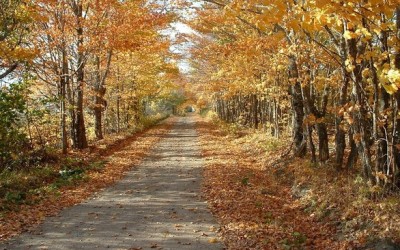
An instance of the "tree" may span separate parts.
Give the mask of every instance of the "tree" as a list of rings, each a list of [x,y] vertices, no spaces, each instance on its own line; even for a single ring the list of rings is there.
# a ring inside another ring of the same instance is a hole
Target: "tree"
[[[243,1],[230,2],[210,0],[192,25],[203,37],[193,36],[196,45],[193,51],[196,56],[193,62],[201,73],[197,76],[204,85],[202,96],[213,96],[210,100],[222,120],[258,127],[259,122],[268,124],[277,118],[268,112],[277,100],[287,99],[285,88],[289,90],[291,105],[290,109],[282,106],[273,113],[285,112],[283,116],[293,115],[291,128],[295,155],[304,156],[310,151],[312,161],[324,162],[330,158],[328,131],[333,127],[335,131],[336,166],[340,169],[345,165],[349,168],[354,166],[359,158],[364,176],[373,184],[377,183],[390,186],[398,182],[398,141],[397,134],[399,122],[397,116],[399,77],[398,56],[391,53],[398,50],[397,31],[400,25],[390,20],[397,20],[397,6],[396,2],[362,1],[341,2],[333,1],[265,1],[254,3]],[[318,161],[314,139],[314,129],[317,133],[318,143]],[[350,150],[346,163],[345,155],[347,144]],[[377,151],[376,160],[371,155]]]
[[[33,22],[35,18],[33,5],[22,0],[1,0],[0,3],[0,80],[4,79],[17,69],[20,64],[32,59],[35,54],[35,50],[29,42],[29,33]]]

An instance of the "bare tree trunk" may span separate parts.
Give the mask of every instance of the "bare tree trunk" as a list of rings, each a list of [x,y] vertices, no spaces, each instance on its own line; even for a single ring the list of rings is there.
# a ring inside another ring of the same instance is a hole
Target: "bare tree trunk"
[[[258,96],[254,94],[253,95],[253,110],[254,124],[254,128],[258,129],[259,125],[259,115],[258,117],[259,111],[259,107],[258,109],[259,103]]]
[[[312,163],[316,163],[317,162],[316,153],[315,145],[312,136],[313,132],[313,128],[312,125],[308,124],[306,128],[307,130],[308,137],[308,141],[311,152],[311,161]]]
[[[325,123],[323,122],[319,122],[321,123],[317,123],[317,130],[319,141],[319,145],[318,143],[319,149],[318,147],[319,153],[319,160],[320,162],[324,162],[328,160],[329,158],[329,151],[327,127]]]
[[[76,140],[75,125],[75,117],[76,119],[75,112],[75,97],[72,90],[73,88],[73,83],[72,81],[68,81],[66,84],[66,91],[69,107],[68,106],[69,116],[71,120],[70,123],[70,132],[72,143],[73,147],[75,143],[77,139]]]
[[[96,139],[99,140],[103,139],[102,126],[102,120],[103,102],[103,98],[106,92],[106,89],[102,87],[101,80],[100,56],[96,55],[95,57],[96,71],[94,86],[95,98],[95,102],[93,112],[94,112],[95,122],[95,131]]]
[[[74,7],[74,12],[76,17],[77,31],[77,69],[76,73],[77,87],[77,95],[75,116],[75,123],[74,128],[76,137],[74,143],[74,147],[78,149],[83,149],[88,147],[85,127],[83,107],[84,89],[84,75],[85,61],[83,49],[83,42],[84,44],[83,35],[83,29],[81,21],[83,12],[82,9],[82,3],[78,2]]]
[[[273,116],[274,132],[274,137],[279,138],[280,136],[280,131],[279,120],[280,118],[278,112],[278,107],[277,102],[275,99],[272,104],[273,106]]]
[[[117,108],[116,106],[117,111],[116,109],[117,117],[117,132],[119,133],[121,131],[120,120],[120,103],[121,99],[119,95],[119,88],[117,88],[118,91],[116,104]]]
[[[385,110],[389,108],[390,95],[386,92],[380,83],[379,84],[378,74],[375,67],[373,66],[375,62],[371,58],[370,65],[370,69],[372,72],[372,80],[374,88],[374,101],[373,124],[373,137],[377,143],[376,156],[375,166],[374,173],[387,173],[388,165],[391,160],[392,156],[388,151],[388,143],[390,134],[389,132],[388,119],[384,116]],[[381,46],[381,52],[389,52],[388,43],[388,35],[387,31],[382,31],[380,36]],[[381,184],[381,181],[377,174],[376,176],[376,184]],[[390,63],[389,57],[381,63]]]
[[[61,129],[61,144],[62,152],[63,154],[67,154],[68,143],[67,139],[66,122],[66,84],[67,86],[69,80],[68,73],[68,65],[66,51],[65,44],[63,44],[62,53],[62,75],[60,78],[60,113],[61,125],[60,123]]]
[[[344,118],[343,113],[336,114],[335,125],[335,132],[336,130],[335,138],[335,145],[336,157],[335,161],[337,168],[341,168],[343,166],[345,147],[346,149],[346,143],[345,136],[346,134],[342,127],[342,122]],[[340,43],[340,49],[342,65],[343,65],[341,69],[342,73],[342,84],[339,91],[339,107],[342,108],[345,106],[348,100],[348,90],[350,79],[349,75],[344,65],[347,59],[348,55],[346,46],[346,42],[344,37],[342,37]]]
[[[58,17],[59,19],[62,36],[61,41],[61,47],[59,48],[61,51],[61,70],[57,69],[60,75],[59,78],[59,88],[60,110],[60,122],[61,144],[62,154],[67,154],[68,144],[68,139],[66,127],[67,126],[66,121],[67,114],[66,111],[66,87],[69,82],[69,73],[68,64],[67,51],[67,47],[64,34],[65,28],[65,19],[63,13],[61,12]]]
[[[368,179],[374,182],[375,181],[372,175],[372,168],[370,147],[369,138],[369,134],[367,120],[366,116],[367,114],[366,101],[363,97],[362,90],[362,75],[361,77],[362,66],[354,60],[353,64],[354,70],[353,68],[352,74],[354,79],[353,88],[353,95],[354,103],[358,105],[358,109],[354,108],[354,110],[352,113],[354,121],[354,125],[355,131],[359,140],[358,147],[359,154],[361,158],[363,168],[364,176]],[[353,58],[356,59],[361,49],[357,47],[357,41],[354,39],[349,39],[348,42],[349,55]]]
[[[289,74],[289,78],[295,80],[295,83],[291,87],[292,106],[294,113],[293,129],[294,137],[294,154],[300,157],[304,157],[307,151],[306,142],[304,136],[303,126],[304,114],[304,107],[302,94],[301,85],[298,79],[298,70],[295,56],[290,56]]]
[[[305,104],[305,109],[308,115],[312,115],[317,119],[316,128],[318,136],[319,156],[319,161],[324,162],[329,159],[329,152],[327,126],[325,122],[321,119],[325,116],[329,91],[326,87],[322,96],[322,105],[321,110],[318,110],[315,103],[315,96],[312,92],[310,85],[312,83],[307,83],[303,88],[303,96]],[[310,127],[308,130],[309,136],[309,140],[312,140],[312,131]],[[310,146],[314,147],[313,141],[309,141]],[[314,158],[316,154],[312,152]],[[311,150],[316,150],[314,148]]]
[[[95,96],[95,104],[94,108],[95,124],[95,130],[96,138],[99,140],[103,139],[102,119],[104,108],[105,110],[106,103],[104,99],[105,93],[106,93],[105,82],[107,76],[109,72],[111,61],[112,53],[110,49],[107,54],[107,59],[105,71],[103,75],[102,75],[101,71],[100,58],[97,54],[96,59],[96,74],[94,86]]]
[[[358,157],[358,150],[357,145],[354,139],[354,133],[353,129],[351,129],[348,134],[349,134],[349,139],[350,153],[347,160],[346,167],[348,169],[354,168],[356,163],[357,163]]]
[[[391,174],[392,174],[392,181],[394,185],[400,186],[400,179],[399,181],[400,175],[399,171],[400,165],[400,152],[399,148],[400,144],[400,119],[398,115],[398,111],[400,106],[400,93],[398,92],[396,93],[395,94],[395,102],[396,100],[395,107],[396,105],[395,111],[393,111],[395,118],[396,116],[393,126],[393,141],[392,148],[394,157]],[[397,39],[400,39],[400,7],[399,5],[396,9],[396,14],[395,12],[396,20],[396,25],[397,33],[396,35]],[[400,69],[400,54],[398,51],[395,56],[395,65],[396,69]]]

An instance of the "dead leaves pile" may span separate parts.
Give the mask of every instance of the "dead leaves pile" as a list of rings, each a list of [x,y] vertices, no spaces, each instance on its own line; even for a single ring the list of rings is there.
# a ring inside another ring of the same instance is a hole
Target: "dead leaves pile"
[[[24,231],[33,230],[47,216],[54,216],[63,208],[75,205],[81,202],[92,194],[112,184],[123,177],[126,172],[134,166],[138,165],[144,157],[149,153],[151,148],[162,138],[162,135],[168,132],[174,122],[174,118],[170,118],[159,125],[147,130],[128,137],[124,139],[120,138],[116,141],[111,139],[112,145],[106,145],[101,149],[93,147],[88,151],[83,153],[88,160],[88,162],[103,159],[107,161],[105,168],[100,171],[90,171],[84,182],[79,182],[77,186],[69,186],[61,188],[59,195],[50,195],[37,204],[33,205],[22,205],[18,211],[7,212],[4,216],[0,218],[0,240],[5,240]]]
[[[204,176],[203,192],[220,224],[222,236],[228,249],[340,249],[345,247],[335,239],[335,227],[327,223],[315,220],[312,216],[304,212],[298,203],[293,197],[289,186],[277,181],[272,171],[266,170],[264,163],[269,161],[261,158],[276,158],[278,155],[266,155],[254,154],[247,150],[243,150],[244,145],[238,145],[233,139],[223,134],[214,126],[198,117],[197,126],[202,146],[202,153],[206,160],[206,165]]]

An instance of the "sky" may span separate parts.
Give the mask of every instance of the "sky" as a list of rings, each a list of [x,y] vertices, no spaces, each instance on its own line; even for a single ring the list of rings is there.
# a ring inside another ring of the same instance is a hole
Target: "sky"
[[[178,63],[179,68],[182,73],[189,73],[191,69],[189,61],[190,57],[191,56],[189,51],[190,47],[193,44],[189,41],[181,41],[181,42],[174,44],[170,47],[170,50],[174,53],[178,54],[182,56]],[[191,35],[196,33],[196,32],[192,30],[189,26],[181,22],[177,22],[172,24],[171,24],[173,31],[170,36],[172,40],[172,41],[176,41],[177,38],[181,35]]]
[[[170,47],[170,51],[177,54],[181,55],[182,58],[179,60],[178,65],[179,68],[182,73],[189,73],[191,70],[189,59],[191,55],[190,54],[189,49],[192,44],[189,40],[177,41],[183,35],[191,35],[195,34],[200,35],[190,27],[183,22],[192,20],[196,16],[195,9],[199,8],[203,5],[203,1],[190,1],[190,7],[183,9],[176,10],[177,13],[182,21],[178,21],[171,24],[169,29],[162,32],[165,35],[169,36],[169,38],[172,42],[173,45]]]

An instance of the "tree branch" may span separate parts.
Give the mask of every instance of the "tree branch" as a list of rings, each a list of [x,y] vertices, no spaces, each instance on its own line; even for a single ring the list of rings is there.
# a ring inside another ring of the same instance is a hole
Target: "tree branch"
[[[6,71],[1,74],[0,75],[0,79],[3,79],[4,78],[11,73],[18,67],[18,63],[15,63],[9,67],[8,68]]]

